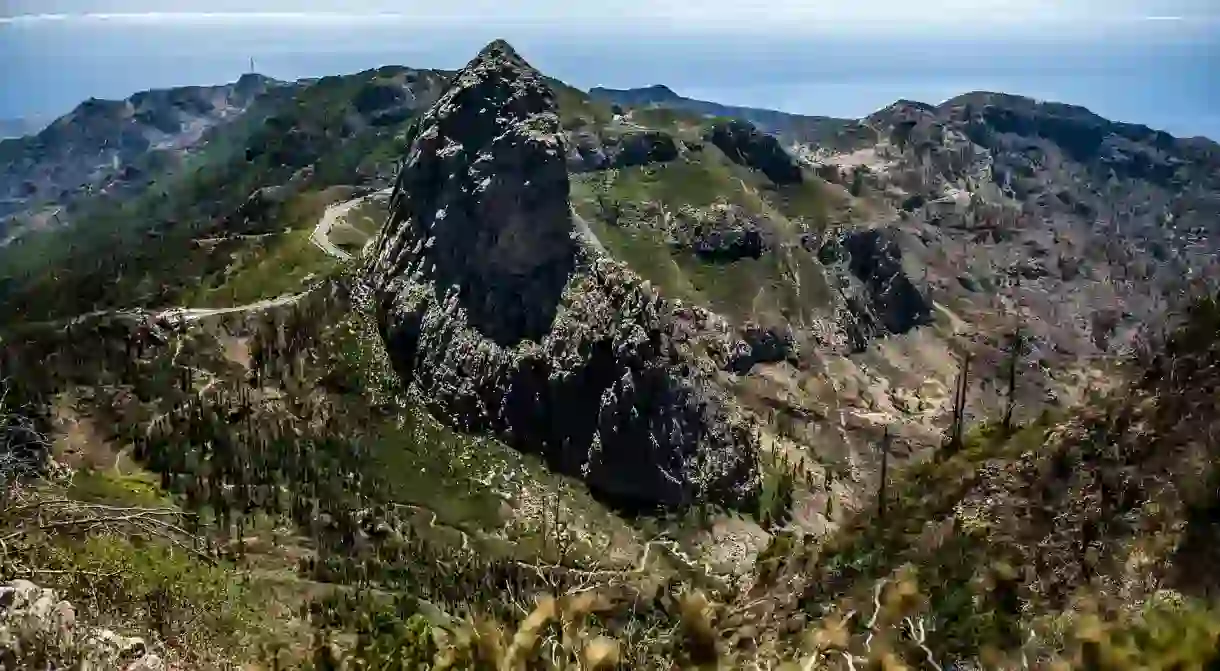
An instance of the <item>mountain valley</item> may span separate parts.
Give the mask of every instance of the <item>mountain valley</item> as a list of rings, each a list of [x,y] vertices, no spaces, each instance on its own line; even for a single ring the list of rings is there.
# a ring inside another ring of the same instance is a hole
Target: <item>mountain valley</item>
[[[2,578],[15,581],[0,616],[0,652],[29,664],[100,659],[100,668],[913,668],[1210,668],[1220,660],[1220,605],[1210,567],[1216,539],[1216,258],[1220,219],[1220,144],[1109,121],[1075,106],[974,91],[936,105],[901,100],[860,120],[793,115],[682,98],[665,87],[584,92],[539,73],[506,42],[492,42],[458,72],[393,67],[289,83],[251,74],[230,85],[143,92],[121,102],[90,100],[36,135],[0,141],[0,334],[6,450],[0,457]],[[142,637],[140,645],[89,642],[46,614],[53,605],[85,625]]]

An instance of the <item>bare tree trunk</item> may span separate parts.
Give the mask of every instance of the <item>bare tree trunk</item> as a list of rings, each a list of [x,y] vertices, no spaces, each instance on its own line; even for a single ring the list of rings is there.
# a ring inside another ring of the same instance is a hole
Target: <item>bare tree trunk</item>
[[[964,355],[962,369],[959,375],[954,401],[953,417],[947,451],[949,455],[955,454],[961,449],[967,391],[968,390],[969,370],[971,357],[968,353]]]
[[[1006,400],[1006,407],[1003,422],[1003,432],[1006,437],[1011,435],[1013,417],[1016,401],[1015,397],[1017,376],[1017,369],[1022,343],[1020,326],[1014,332],[1011,344],[1008,373],[1008,386]]]

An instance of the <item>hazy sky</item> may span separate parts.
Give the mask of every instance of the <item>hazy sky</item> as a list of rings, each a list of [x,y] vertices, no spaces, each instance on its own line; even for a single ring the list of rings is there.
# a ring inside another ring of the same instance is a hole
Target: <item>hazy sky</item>
[[[1147,20],[1214,20],[1220,13],[1220,5],[1212,0],[871,0],[820,2],[812,0],[702,0],[698,2],[658,2],[654,0],[617,0],[613,2],[557,0],[326,0],[307,2],[287,0],[51,0],[3,0],[0,16],[29,18],[40,16],[83,17],[92,15],[93,20],[260,21],[357,20],[362,17],[393,15],[402,17],[481,21],[541,21],[561,25],[592,20],[621,24],[643,20],[689,24],[688,29],[719,24],[749,30],[765,27],[794,32],[831,28],[841,30],[888,23],[903,31],[916,32],[943,27],[1000,24],[1017,29],[1042,30],[1046,24],[1081,24],[1085,26]]]
[[[1220,134],[1220,0],[857,0],[837,3],[812,0],[703,0],[679,3],[650,0],[358,0],[306,2],[283,0],[0,0],[0,116],[57,116],[88,96],[121,98],[144,88],[231,81],[248,69],[252,57],[258,70],[280,79],[348,72],[385,64],[457,68],[490,38],[506,37],[537,67],[577,86],[640,86],[663,82],[685,95],[813,114],[859,117],[900,97],[936,102],[969,90],[992,89],[1083,104],[1108,117],[1166,128],[1178,134]]]

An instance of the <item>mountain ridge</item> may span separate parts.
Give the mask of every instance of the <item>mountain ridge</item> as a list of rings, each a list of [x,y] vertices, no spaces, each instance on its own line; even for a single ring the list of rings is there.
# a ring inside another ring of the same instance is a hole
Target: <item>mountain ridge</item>
[[[795,140],[814,141],[835,130],[848,120],[830,117],[795,114],[769,109],[730,105],[680,96],[666,86],[660,84],[647,87],[630,89],[612,89],[600,87],[589,88],[589,95],[594,99],[622,105],[641,106],[654,105],[679,109],[705,115],[741,118],[757,125],[766,131],[790,137]]]
[[[221,652],[237,666],[270,649],[279,668],[401,665],[450,668],[785,668],[1025,667],[1208,668],[1220,657],[1220,609],[1214,578],[1186,576],[1215,555],[1216,303],[1197,301],[1179,331],[1168,317],[1192,291],[1214,292],[1219,205],[1214,156],[1205,146],[1061,105],[976,91],[936,105],[903,100],[802,143],[744,119],[596,99],[539,72],[506,42],[492,42],[459,73],[391,68],[301,83],[215,130],[194,169],[105,193],[101,218],[87,213],[0,251],[0,360],[8,375],[5,436],[76,469],[64,483],[22,482],[15,513],[0,509],[8,572],[29,570],[72,597],[185,655]],[[152,512],[96,517],[149,504],[174,528],[146,521]],[[390,203],[358,198],[393,183]],[[107,120],[112,107],[94,102],[85,111]],[[645,99],[675,98],[668,88],[650,87]]]
[[[55,119],[35,134],[0,141],[0,153],[4,166],[0,171],[0,218],[45,204],[64,204],[73,197],[111,188],[115,184],[143,177],[145,173],[180,163],[184,155],[202,142],[212,128],[240,117],[268,90],[290,85],[260,75],[248,74],[231,83],[214,86],[194,86],[140,91],[122,100],[89,99],[80,103],[72,111]],[[158,156],[150,163],[148,156]]]
[[[1135,122],[1112,121],[1083,106],[1066,102],[1043,100],[1018,94],[981,90],[967,91],[937,103],[901,98],[886,106],[858,118],[832,117],[791,112],[770,108],[735,105],[684,97],[662,83],[649,86],[619,89],[598,86],[589,89],[589,96],[617,104],[636,106],[653,105],[687,110],[708,115],[737,117],[754,123],[767,132],[788,136],[792,139],[814,142],[841,123],[866,119],[897,105],[910,105],[936,109],[957,106],[986,99],[1006,101],[1010,104],[1019,106],[1042,105],[1066,110],[1145,134],[1154,133],[1170,133]],[[1193,141],[1213,145],[1220,141],[1203,135],[1173,136],[1180,141]]]

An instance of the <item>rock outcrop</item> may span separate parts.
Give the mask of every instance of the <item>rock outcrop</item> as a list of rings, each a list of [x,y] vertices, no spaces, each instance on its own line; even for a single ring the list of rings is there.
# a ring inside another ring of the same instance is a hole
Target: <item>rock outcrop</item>
[[[673,161],[679,157],[679,149],[673,137],[668,133],[652,130],[629,130],[621,133],[604,129],[599,132],[581,131],[569,135],[567,159],[568,168],[573,172],[585,172],[612,168],[625,168]]]
[[[820,260],[836,275],[841,294],[854,318],[850,326],[854,329],[853,340],[858,350],[872,338],[886,334],[900,334],[932,321],[931,304],[904,272],[900,247],[890,229],[870,229],[849,233],[824,245],[819,251]]]
[[[720,149],[730,160],[763,172],[772,182],[779,185],[799,183],[803,181],[802,173],[798,164],[783,148],[775,137],[762,133],[750,123],[738,119],[715,123],[706,134],[705,139]]]
[[[622,168],[671,161],[677,159],[679,155],[677,146],[672,136],[664,132],[652,130],[632,130],[620,134],[607,142],[607,153],[613,165]]]
[[[151,653],[143,640],[137,637],[125,637],[110,630],[78,627],[74,607],[68,602],[60,599],[54,590],[42,588],[25,580],[18,580],[0,587],[0,669],[32,668],[34,664],[47,668],[76,668],[84,670],[122,669],[126,671],[159,671],[165,667],[159,655]]]
[[[726,367],[729,371],[740,374],[748,374],[755,364],[778,362],[796,358],[798,353],[793,332],[790,327],[770,326],[766,327],[753,323],[746,323],[741,330],[742,339],[735,344]]]
[[[595,492],[628,506],[680,505],[697,499],[736,504],[748,500],[756,488],[755,447],[750,429],[712,380],[717,364],[695,354],[700,335],[687,331],[675,308],[624,267],[579,242],[568,201],[567,147],[556,111],[555,97],[545,80],[503,41],[489,45],[455,77],[451,86],[414,127],[393,195],[390,215],[369,270],[383,335],[397,372],[423,394],[435,415],[460,429],[492,432],[520,450],[542,454],[555,469],[583,477]]]
[[[688,249],[706,261],[733,261],[744,258],[758,258],[772,246],[767,238],[765,224],[739,206],[718,204],[708,208],[686,208],[680,211],[672,218],[667,231],[671,245],[677,248]]]

